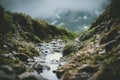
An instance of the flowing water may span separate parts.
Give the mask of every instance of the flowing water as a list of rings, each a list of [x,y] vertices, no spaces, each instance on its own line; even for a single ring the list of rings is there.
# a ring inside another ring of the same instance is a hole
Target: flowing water
[[[48,43],[43,43],[39,46],[39,50],[40,49],[42,54],[40,56],[36,57],[34,57],[34,62],[30,63],[32,62],[28,63],[31,65],[32,63],[32,68],[37,67],[38,69],[33,71],[33,74],[42,76],[44,78],[48,80],[59,80],[56,75],[56,74],[52,72],[57,69],[59,65],[61,65],[65,63],[63,57],[62,52],[65,45],[65,42],[60,39],[55,39],[50,42]],[[40,70],[41,68],[42,65],[42,71]]]

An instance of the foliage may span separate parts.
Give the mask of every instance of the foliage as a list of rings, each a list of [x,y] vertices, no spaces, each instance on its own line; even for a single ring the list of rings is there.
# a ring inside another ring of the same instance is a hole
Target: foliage
[[[74,49],[73,51],[73,42],[69,43],[71,42],[67,43],[63,50],[63,56],[69,55],[69,54],[73,53]]]
[[[79,49],[81,47],[73,42],[75,41],[69,40],[66,44],[63,50],[63,56],[65,56],[71,54],[71,56],[73,52],[75,54]]]
[[[14,48],[15,47],[17,52],[20,53],[22,53],[30,57],[36,56],[39,55],[39,50],[34,47],[34,44],[25,42],[26,41],[20,41],[14,40],[14,43],[12,40],[12,44],[14,44]]]

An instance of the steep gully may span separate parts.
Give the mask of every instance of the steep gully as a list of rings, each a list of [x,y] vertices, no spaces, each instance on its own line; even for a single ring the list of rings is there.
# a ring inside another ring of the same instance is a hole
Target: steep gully
[[[62,54],[63,49],[65,45],[65,41],[64,41],[60,39],[53,39],[52,41],[48,43],[44,42],[38,46],[41,51],[41,55],[37,57],[32,58],[34,59],[29,58],[28,61],[27,66],[31,67],[30,71],[33,75],[40,76],[45,79],[50,80],[58,80],[58,78],[55,73],[53,73],[58,67],[59,66],[65,63],[65,61]]]

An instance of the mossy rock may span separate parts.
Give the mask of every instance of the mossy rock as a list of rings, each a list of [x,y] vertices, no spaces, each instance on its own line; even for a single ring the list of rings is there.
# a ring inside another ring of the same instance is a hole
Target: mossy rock
[[[0,65],[5,65],[14,64],[18,64],[19,62],[19,60],[15,60],[5,57],[1,55],[0,56]]]
[[[105,33],[100,42],[101,44],[106,43],[110,41],[115,40],[115,39],[119,34],[118,33],[120,29],[120,24],[117,25],[112,27],[112,28],[106,35]]]
[[[84,72],[93,73],[97,72],[98,68],[98,66],[91,65],[87,65],[89,66],[86,66],[80,69],[80,71]]]
[[[63,50],[63,56],[65,56],[70,54],[74,52],[73,45],[72,43],[67,43]]]
[[[120,62],[119,64],[120,60],[116,60],[118,61],[111,62],[108,64],[101,67],[99,71],[95,74],[93,80],[120,80],[120,75],[119,77],[120,71]]]
[[[15,74],[21,74],[25,72],[26,71],[27,71],[26,67],[23,65],[14,65],[13,68]]]

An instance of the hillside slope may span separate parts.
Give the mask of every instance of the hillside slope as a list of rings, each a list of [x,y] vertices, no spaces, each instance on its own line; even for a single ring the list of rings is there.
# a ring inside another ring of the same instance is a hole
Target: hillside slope
[[[20,13],[12,13],[8,11],[5,11],[4,8],[0,7],[0,80],[19,80],[18,75],[19,75],[24,72],[27,71],[25,64],[26,63],[28,58],[33,58],[31,57],[40,55],[41,52],[38,46],[41,42],[45,41],[49,41],[55,38],[68,39],[72,39],[74,38],[76,34],[63,28],[58,28],[54,26],[50,25],[44,21],[40,20],[36,20],[31,18],[30,16]]]
[[[58,69],[56,72],[57,75],[60,75],[62,72],[62,80],[120,80],[120,75],[119,77],[120,71],[120,8],[120,1],[118,0],[112,0],[111,4],[106,8],[106,9],[97,19],[91,26],[90,29],[89,29],[81,34],[80,35],[78,38],[79,42],[74,41],[78,44],[78,45],[76,50],[75,53],[73,47],[73,51],[72,53],[71,51],[71,55],[68,59],[69,63],[66,64],[58,68]],[[79,45],[80,42],[81,45]],[[76,54],[72,54],[74,52],[74,53]]]

